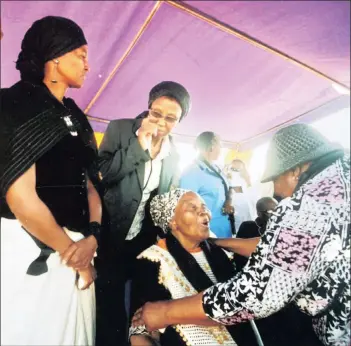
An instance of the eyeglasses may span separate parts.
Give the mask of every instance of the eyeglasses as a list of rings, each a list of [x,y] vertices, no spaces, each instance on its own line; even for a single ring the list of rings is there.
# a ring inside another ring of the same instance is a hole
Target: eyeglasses
[[[160,119],[164,119],[168,124],[173,125],[179,120],[180,119],[178,119],[174,117],[168,116],[164,116],[157,112],[151,109],[149,111],[149,115],[155,119],[160,120]]]

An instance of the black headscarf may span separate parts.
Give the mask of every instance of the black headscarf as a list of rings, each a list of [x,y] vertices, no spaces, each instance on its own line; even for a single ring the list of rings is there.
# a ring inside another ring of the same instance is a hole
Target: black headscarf
[[[33,82],[41,82],[44,77],[44,66],[47,61],[57,58],[69,52],[87,44],[83,31],[76,23],[69,19],[62,17],[48,16],[34,22],[31,27],[26,33],[22,42],[21,48],[16,65],[17,70],[19,70],[21,75],[21,80]]]
[[[163,81],[152,88],[149,94],[148,108],[150,108],[153,102],[157,99],[161,97],[168,97],[177,101],[182,109],[182,114],[180,120],[182,120],[188,113],[190,109],[191,103],[190,96],[188,92],[181,84],[171,81]]]

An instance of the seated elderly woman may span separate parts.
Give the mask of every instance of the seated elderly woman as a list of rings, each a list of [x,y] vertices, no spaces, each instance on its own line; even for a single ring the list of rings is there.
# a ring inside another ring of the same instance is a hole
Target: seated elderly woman
[[[132,295],[132,310],[136,310],[147,302],[154,301],[175,299],[193,295],[210,287],[215,283],[227,280],[235,275],[235,269],[230,254],[215,245],[206,242],[209,236],[209,223],[212,215],[199,195],[193,192],[181,189],[176,189],[162,195],[157,196],[151,201],[150,210],[154,223],[165,231],[166,237],[144,251],[138,257],[135,282],[133,280]],[[155,333],[148,333],[145,327],[130,327],[130,340],[132,345],[232,345],[236,345],[235,339],[239,345],[255,345],[260,338],[254,325],[247,323],[235,327],[215,326],[210,327],[190,325],[173,325]]]

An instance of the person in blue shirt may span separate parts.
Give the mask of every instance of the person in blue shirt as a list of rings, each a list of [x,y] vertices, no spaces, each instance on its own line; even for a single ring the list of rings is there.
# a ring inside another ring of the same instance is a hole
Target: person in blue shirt
[[[229,194],[229,187],[227,182],[219,167],[215,163],[218,159],[220,155],[221,145],[219,136],[212,132],[202,132],[196,139],[195,146],[199,154],[197,158],[192,165],[187,168],[181,177],[179,184],[180,188],[191,190],[199,194],[205,201],[212,214],[212,219],[210,223],[210,229],[218,238],[232,237],[234,231],[233,219],[234,209],[231,204],[231,200]]]

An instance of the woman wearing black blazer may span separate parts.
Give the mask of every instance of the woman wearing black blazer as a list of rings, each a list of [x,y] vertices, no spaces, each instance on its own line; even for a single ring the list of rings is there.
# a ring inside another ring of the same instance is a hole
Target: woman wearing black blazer
[[[186,89],[178,83],[167,81],[159,84],[152,88],[149,95],[148,110],[139,115],[136,119],[126,119],[114,120],[109,124],[99,151],[99,166],[105,188],[104,202],[108,213],[108,218],[105,222],[109,231],[101,242],[98,264],[99,268],[99,278],[97,283],[98,343],[102,345],[124,345],[126,338],[126,319],[124,305],[124,284],[132,275],[132,268],[137,255],[156,242],[158,230],[153,224],[149,215],[148,203],[154,195],[169,191],[172,185],[177,186],[179,177],[179,157],[177,153],[170,134],[175,127],[188,113],[190,106],[190,96]]]

